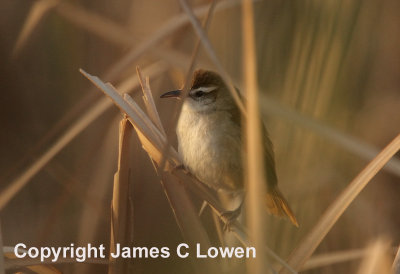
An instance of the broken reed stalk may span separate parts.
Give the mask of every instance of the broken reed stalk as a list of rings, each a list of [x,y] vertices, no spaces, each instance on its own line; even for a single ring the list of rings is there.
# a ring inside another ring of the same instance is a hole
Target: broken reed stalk
[[[129,236],[131,235],[130,230],[134,228],[130,226],[130,219],[132,215],[129,199],[131,186],[130,181],[130,143],[133,129],[127,118],[125,117],[120,121],[119,134],[119,146],[118,169],[114,176],[113,196],[111,206],[111,222],[110,245],[110,254],[115,252],[117,242],[123,246],[128,246],[130,241]],[[110,255],[109,260],[109,266],[108,273],[111,274],[126,273],[128,269],[128,261],[121,258],[114,258]]]
[[[167,195],[180,228],[184,226],[192,227],[193,231],[185,229],[184,233],[191,232],[187,236],[191,237],[191,241],[198,242],[207,237],[202,226],[186,192],[184,187],[187,187],[202,199],[208,203],[224,224],[229,224],[230,230],[244,246],[250,246],[253,244],[248,240],[246,232],[242,226],[236,221],[231,222],[223,215],[224,209],[216,198],[205,185],[196,178],[182,169],[176,168],[181,165],[177,152],[172,148],[166,160],[166,164],[163,170],[163,179],[167,179],[163,183],[166,191],[172,191]],[[124,100],[115,89],[109,84],[104,83],[98,77],[90,75],[81,69],[81,73],[87,78],[115,103],[121,111],[126,114],[136,131],[144,149],[155,163],[159,164],[162,156],[161,152],[165,141],[165,137],[157,129],[136,103],[126,94]],[[296,273],[285,261],[278,256],[268,247],[264,246],[265,252],[290,271],[290,273]],[[176,179],[170,176],[169,172],[181,181],[186,185],[179,184]],[[175,205],[182,204],[179,206]]]
[[[298,270],[300,269],[305,262],[312,254],[336,222],[348,207],[351,203],[370,181],[397,152],[400,148],[400,133],[360,172],[338,197],[328,208],[318,222],[292,254],[289,259],[289,264]],[[282,269],[280,273],[287,273],[286,269]]]

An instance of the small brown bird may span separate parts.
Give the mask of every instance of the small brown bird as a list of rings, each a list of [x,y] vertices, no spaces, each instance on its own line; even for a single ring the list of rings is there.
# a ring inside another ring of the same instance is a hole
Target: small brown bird
[[[188,96],[184,100],[176,131],[178,139],[178,150],[185,167],[201,181],[217,191],[236,193],[243,193],[243,163],[242,150],[243,134],[240,112],[224,81],[217,73],[206,70],[196,70]],[[294,225],[298,226],[297,220],[278,187],[272,143],[264,126],[264,144],[263,148],[265,160],[265,167],[267,183],[266,205],[270,213],[279,216],[287,216]],[[160,98],[181,98],[181,89],[163,94]]]

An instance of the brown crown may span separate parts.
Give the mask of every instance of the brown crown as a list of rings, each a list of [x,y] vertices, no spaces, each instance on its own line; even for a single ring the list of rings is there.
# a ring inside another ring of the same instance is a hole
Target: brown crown
[[[194,72],[194,75],[192,85],[192,89],[195,89],[200,87],[215,86],[220,86],[224,85],[224,83],[221,77],[216,73],[212,71],[200,69]]]

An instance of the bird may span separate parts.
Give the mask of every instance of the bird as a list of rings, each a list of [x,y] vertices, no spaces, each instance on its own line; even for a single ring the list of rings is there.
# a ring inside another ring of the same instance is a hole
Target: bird
[[[240,110],[230,92],[227,85],[219,74],[210,70],[198,69],[194,72],[190,89],[186,97],[182,98],[183,94],[182,90],[174,90],[162,94],[160,98],[177,98],[183,100],[182,108],[178,120],[176,130],[178,142],[178,152],[185,168],[201,181],[216,191],[235,194],[244,192],[244,181],[243,183],[245,157],[242,148],[244,140],[242,119]],[[263,150],[267,185],[266,189],[265,204],[268,211],[275,216],[286,217],[298,228],[298,223],[294,214],[279,188],[275,165],[273,146],[266,129],[263,124]]]

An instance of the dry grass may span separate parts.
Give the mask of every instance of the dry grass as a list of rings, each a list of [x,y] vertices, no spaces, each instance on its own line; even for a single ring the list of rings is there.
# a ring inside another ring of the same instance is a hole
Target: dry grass
[[[218,71],[227,83],[247,122],[248,177],[246,222],[231,223],[231,232],[243,246],[256,245],[259,257],[248,264],[239,263],[228,273],[274,273],[280,269],[281,273],[398,273],[399,255],[394,256],[391,245],[398,246],[399,236],[398,200],[400,161],[396,154],[400,148],[398,78],[400,70],[392,60],[397,58],[400,41],[394,34],[399,21],[394,11],[399,7],[395,0],[386,0],[379,5],[373,1],[307,2],[212,1],[200,1],[172,0],[152,7],[153,1],[90,1],[78,4],[68,1],[35,0],[15,33],[15,43],[4,50],[14,66],[29,68],[30,60],[36,67],[28,73],[22,69],[8,73],[7,64],[3,68],[10,83],[5,89],[14,101],[5,106],[4,132],[14,134],[14,139],[4,139],[4,160],[0,170],[7,175],[17,159],[25,154],[25,161],[5,177],[0,197],[3,230],[0,243],[6,258],[0,261],[0,273],[8,273],[12,268],[44,273],[85,273],[172,272],[220,273],[227,270],[216,260],[143,260],[110,262],[89,260],[86,267],[66,259],[54,267],[31,260],[8,259],[7,247],[22,241],[30,244],[61,246],[71,243],[109,243],[110,251],[116,242],[146,246],[171,246],[186,240],[191,246],[200,241],[204,247],[220,244],[209,211],[198,217],[201,201],[206,201],[216,217],[216,225],[227,223],[223,208],[215,195],[193,176],[178,168],[180,161],[175,146],[174,130],[181,103],[172,106],[156,101],[157,94],[182,84],[173,81],[184,78],[184,90],[188,90],[194,67],[205,66]],[[261,209],[257,197],[263,193],[260,183],[265,180],[260,147],[259,108],[274,142],[281,187],[287,195],[301,223],[300,229],[292,228],[289,223],[268,217]],[[92,94],[95,99],[80,103],[85,107],[58,130],[51,140],[44,141],[40,153],[32,154],[28,148],[40,143],[40,137],[81,98],[83,93]],[[97,98],[93,88],[88,89],[78,74],[56,71],[60,68],[81,68],[103,76],[99,78],[82,71],[92,82],[110,98]],[[116,123],[121,117],[112,106],[113,102],[125,116],[122,121],[118,150]],[[234,86],[239,86],[247,98],[246,105],[239,98]],[[25,6],[22,2],[0,3],[0,7]],[[49,49],[47,54],[39,54],[36,45]],[[4,12],[7,24],[18,22]],[[142,87],[142,100],[133,92]],[[57,90],[46,86],[49,82],[57,84]],[[23,117],[15,114],[15,110],[23,110]],[[383,145],[392,139],[391,143],[382,150]],[[52,96],[56,91],[59,103]],[[111,185],[114,171],[114,190]]]
[[[350,204],[384,165],[400,150],[400,133],[387,147],[378,154],[374,160],[370,162],[366,168],[356,177],[330,206],[325,212],[313,229],[309,233],[293,253],[289,259],[289,264],[296,269],[300,269],[305,262],[310,257],[317,247],[325,237],[329,231],[349,206]]]

